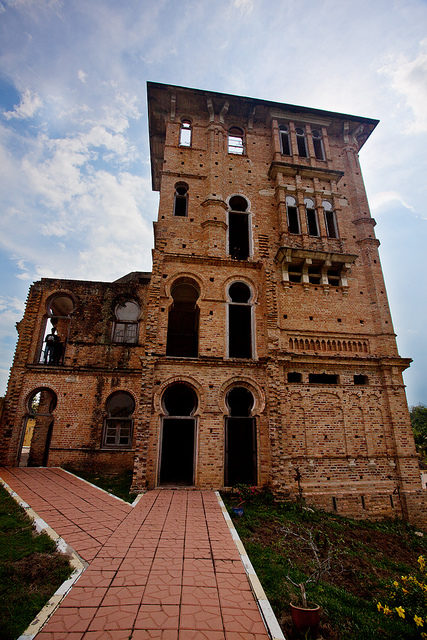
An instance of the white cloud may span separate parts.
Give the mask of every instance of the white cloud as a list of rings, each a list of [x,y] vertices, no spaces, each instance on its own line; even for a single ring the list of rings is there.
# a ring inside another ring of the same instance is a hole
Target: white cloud
[[[407,127],[407,131],[412,133],[423,132],[427,132],[427,38],[420,42],[418,55],[413,60],[402,54],[392,57],[379,71],[390,77],[393,89],[397,92],[404,96],[407,104],[413,112],[414,119]]]
[[[82,83],[86,83],[87,77],[87,72],[86,74],[82,69],[78,70],[78,75],[77,73],[78,78]]]
[[[234,0],[234,5],[237,9],[241,10],[242,13],[246,14],[250,14],[253,10],[254,6],[253,4],[253,0]]]
[[[402,206],[407,209],[411,211],[415,211],[414,207],[406,202],[401,195],[396,191],[384,191],[375,193],[370,197],[370,201],[371,209],[375,211],[379,210],[393,202],[398,202]]]
[[[19,105],[15,105],[13,110],[4,112],[4,117],[8,120],[13,118],[22,119],[32,118],[38,110],[43,105],[41,98],[34,92],[28,89],[23,92]]]

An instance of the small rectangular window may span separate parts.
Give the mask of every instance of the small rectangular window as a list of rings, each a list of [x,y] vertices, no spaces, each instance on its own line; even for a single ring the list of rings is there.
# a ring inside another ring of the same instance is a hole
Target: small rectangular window
[[[290,264],[288,268],[289,281],[292,282],[296,283],[300,283],[302,279],[302,264]]]
[[[287,377],[288,384],[289,383],[301,383],[302,381],[302,374],[298,372],[288,372]]]
[[[113,337],[113,342],[120,343],[134,344],[137,343],[138,337],[138,323],[132,322],[133,323],[120,322],[116,322],[114,326]]]
[[[365,375],[354,375],[354,384],[357,385],[367,385],[368,383],[368,377]]]
[[[336,221],[335,216],[335,212],[333,211],[325,211],[325,219],[327,234],[329,238],[337,238],[338,236]]]
[[[132,444],[132,434],[133,420],[128,418],[107,418],[104,431],[104,446],[107,447],[130,448]]]
[[[340,274],[340,272],[338,268],[331,268],[333,269],[328,269],[327,274],[328,281],[329,285],[334,286],[340,286],[341,279]]]
[[[328,374],[324,373],[318,374],[311,373],[309,376],[309,383],[318,384],[338,384],[338,375],[334,374]]]
[[[288,225],[288,229],[289,233],[296,234],[300,234],[300,229],[298,212],[297,208],[292,206],[288,206],[287,209]]]
[[[307,148],[305,132],[304,129],[300,128],[296,128],[296,136],[298,152],[299,157],[303,157],[304,158],[308,157],[308,152]]]
[[[315,265],[308,267],[308,272],[309,282],[312,284],[320,284],[321,280],[320,265],[317,266]]]
[[[285,155],[291,155],[291,149],[290,145],[289,132],[287,127],[281,125],[280,130],[281,154]]]
[[[307,219],[307,223],[309,235],[314,236],[319,236],[319,231],[316,211],[317,210],[308,208],[306,209]]]

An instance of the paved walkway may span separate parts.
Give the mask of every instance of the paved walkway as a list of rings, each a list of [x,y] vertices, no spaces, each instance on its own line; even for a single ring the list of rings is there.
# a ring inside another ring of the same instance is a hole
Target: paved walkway
[[[142,640],[150,639],[173,640],[264,640],[269,638],[237,549],[213,491],[156,490],[146,493],[134,508],[93,487],[60,469],[11,468],[0,470],[0,477],[90,564],[37,637],[37,640]]]

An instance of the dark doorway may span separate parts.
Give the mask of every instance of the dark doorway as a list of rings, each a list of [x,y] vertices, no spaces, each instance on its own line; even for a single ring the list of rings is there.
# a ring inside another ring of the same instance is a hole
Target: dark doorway
[[[233,259],[242,260],[247,260],[250,255],[249,228],[249,216],[247,212],[249,204],[244,196],[233,196],[230,200],[229,204],[230,210],[228,218],[229,228],[229,254]]]
[[[229,344],[228,353],[229,357],[244,358],[252,358],[252,308],[250,303],[251,293],[250,289],[244,282],[234,282],[229,289],[229,295],[231,302],[228,306],[228,332]]]
[[[18,466],[47,466],[54,423],[53,412],[56,406],[57,400],[56,395],[51,389],[45,388],[39,388],[31,393],[28,400],[27,405],[28,410],[24,420],[24,426],[20,445],[18,461]]]
[[[198,357],[198,340],[199,310],[196,303],[199,296],[199,290],[192,282],[182,281],[173,284],[171,293],[173,298],[173,303],[169,311],[168,324],[166,355],[171,356],[194,357]]]
[[[235,387],[227,394],[227,403],[230,415],[225,420],[225,486],[233,486],[237,484],[244,484],[253,485],[257,484],[257,458],[256,435],[256,423],[255,418],[250,416],[251,411],[254,403],[252,393],[244,387]]]
[[[194,485],[195,420],[194,415],[198,405],[197,395],[191,387],[184,383],[175,383],[166,389],[162,401],[164,410],[166,415],[163,419],[162,443],[160,462],[159,484]]]

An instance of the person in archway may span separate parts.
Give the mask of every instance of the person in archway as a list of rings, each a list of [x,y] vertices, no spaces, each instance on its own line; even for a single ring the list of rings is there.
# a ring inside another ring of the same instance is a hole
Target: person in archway
[[[52,326],[51,332],[46,336],[45,341],[46,345],[44,353],[44,364],[58,364],[62,351],[62,344],[59,337],[56,332],[57,332],[56,328]]]

